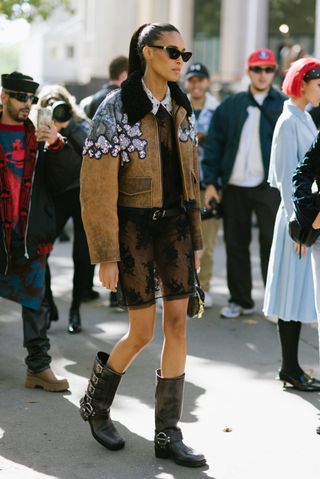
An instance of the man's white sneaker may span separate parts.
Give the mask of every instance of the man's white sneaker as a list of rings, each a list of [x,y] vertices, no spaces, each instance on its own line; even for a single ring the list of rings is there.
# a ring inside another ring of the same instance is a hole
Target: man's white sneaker
[[[205,292],[205,306],[206,310],[208,308],[212,308],[214,304],[213,296],[212,295],[210,292]]]
[[[231,301],[228,305],[221,309],[220,314],[221,317],[226,318],[236,318],[242,315],[249,315],[253,313],[254,312],[254,308],[243,308],[239,305]]]

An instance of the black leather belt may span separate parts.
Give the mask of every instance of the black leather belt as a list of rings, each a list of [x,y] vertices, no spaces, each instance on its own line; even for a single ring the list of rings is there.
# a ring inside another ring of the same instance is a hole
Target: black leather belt
[[[185,208],[181,207],[175,207],[177,208],[163,209],[157,209],[153,211],[152,218],[153,220],[157,220],[161,219],[165,217],[170,217],[177,216],[182,213],[185,212]]]
[[[119,207],[119,211],[125,213],[130,213],[134,215],[151,215],[152,220],[156,221],[164,218],[176,216],[186,212],[186,209],[183,207],[178,207],[166,209],[162,208],[156,209],[141,208]]]

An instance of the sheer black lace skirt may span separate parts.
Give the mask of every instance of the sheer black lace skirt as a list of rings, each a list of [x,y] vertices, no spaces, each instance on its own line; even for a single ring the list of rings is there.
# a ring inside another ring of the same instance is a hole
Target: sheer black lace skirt
[[[156,220],[152,220],[152,210],[144,210],[143,214],[135,214],[134,209],[125,209],[119,213],[119,233],[120,251],[118,297],[119,304],[131,308],[141,308],[154,304],[156,299],[161,298],[168,300],[188,297],[193,293],[195,281],[194,270],[194,255],[188,219],[184,212],[176,216]]]

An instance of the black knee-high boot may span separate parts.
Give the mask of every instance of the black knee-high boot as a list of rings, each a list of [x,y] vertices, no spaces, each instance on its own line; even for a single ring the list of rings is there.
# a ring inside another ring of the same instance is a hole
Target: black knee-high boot
[[[101,444],[105,447],[112,450],[117,450],[123,448],[125,443],[112,422],[110,415],[110,408],[121,379],[122,375],[114,371],[107,366],[109,355],[103,352],[98,352],[94,364],[93,369],[85,395],[80,401],[80,413],[84,421],[88,421],[90,426],[93,437]]]
[[[301,322],[297,321],[285,321],[279,318],[278,321],[278,329],[281,346],[282,354],[282,362],[281,371],[285,372],[291,376],[296,377],[300,376],[303,372],[299,364],[298,359],[298,352],[299,342],[301,327]]]
[[[296,389],[303,391],[307,391],[311,392],[320,390],[320,381],[307,375],[300,366],[298,360],[298,350],[301,327],[301,322],[295,321],[285,321],[279,318],[278,321],[278,328],[282,352],[282,365],[279,374],[279,378],[285,385],[290,384]]]
[[[159,458],[172,458],[177,464],[189,467],[199,467],[206,464],[206,460],[204,456],[196,452],[184,444],[181,430],[177,425],[182,412],[184,381],[184,374],[176,378],[161,378],[160,370],[156,370],[156,379],[157,383],[155,397],[155,426],[156,426],[154,443],[155,445],[155,455]]]

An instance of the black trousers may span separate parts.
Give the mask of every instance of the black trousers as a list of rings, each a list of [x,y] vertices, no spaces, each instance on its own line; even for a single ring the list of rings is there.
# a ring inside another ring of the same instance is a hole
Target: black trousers
[[[50,367],[51,358],[48,353],[50,346],[49,340],[47,336],[47,325],[45,316],[42,308],[36,310],[22,306],[23,333],[24,341],[23,343],[27,350],[28,354],[25,360],[27,366],[30,371],[39,372]]]
[[[56,219],[56,237],[59,236],[67,221],[72,218],[74,231],[73,246],[73,254],[74,270],[73,283],[72,308],[78,308],[85,293],[92,288],[94,272],[94,265],[91,265],[90,260],[88,246],[86,236],[81,217],[81,209],[79,196],[80,192],[80,188],[73,188],[60,195],[56,196],[54,199]],[[45,297],[49,303],[52,299],[50,271],[48,264],[46,275],[46,290]]]
[[[256,215],[259,232],[260,258],[261,271],[264,283],[266,283],[267,271],[270,251],[272,242],[274,225],[276,215],[280,201],[280,196],[278,190],[271,188],[268,184],[264,183],[260,185],[252,188],[228,185],[223,194],[223,211],[224,237],[226,246],[227,264],[227,279],[230,296],[230,301],[234,302],[245,308],[251,308],[255,305],[252,299],[252,283],[250,253],[250,247],[252,231],[252,212]]]

